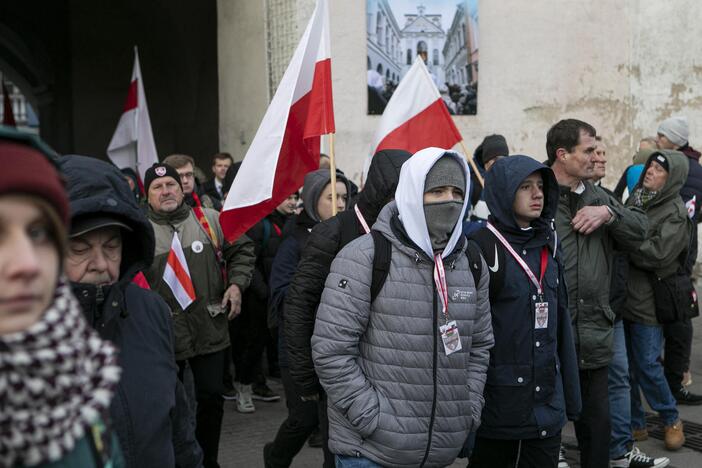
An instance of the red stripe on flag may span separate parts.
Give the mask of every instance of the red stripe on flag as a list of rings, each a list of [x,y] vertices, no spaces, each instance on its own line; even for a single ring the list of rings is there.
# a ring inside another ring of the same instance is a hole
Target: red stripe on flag
[[[168,257],[167,262],[171,267],[175,273],[176,277],[183,289],[192,301],[195,299],[195,294],[192,282],[190,277],[181,264],[178,258],[175,253],[175,251],[171,250]]]
[[[442,99],[437,99],[435,102],[386,135],[375,150],[377,152],[386,149],[402,149],[412,153],[431,146],[443,148],[451,148],[462,139]]]
[[[277,163],[272,195],[270,199],[254,205],[223,211],[220,215],[220,223],[223,231],[228,241],[232,242],[238,238],[261,219],[270,213],[292,193],[296,191],[303,183],[305,174],[319,167],[319,138],[302,139],[303,129],[310,105],[310,92],[291,106],[283,141]]]
[[[133,109],[136,109],[138,105],[138,96],[137,79],[131,82],[129,87],[127,96],[124,107],[123,112],[126,112]]]
[[[308,138],[316,136],[335,132],[335,127],[332,92],[331,69],[331,59],[326,59],[316,63],[311,91],[309,108],[311,111],[307,118],[304,129],[304,134],[303,138]]]

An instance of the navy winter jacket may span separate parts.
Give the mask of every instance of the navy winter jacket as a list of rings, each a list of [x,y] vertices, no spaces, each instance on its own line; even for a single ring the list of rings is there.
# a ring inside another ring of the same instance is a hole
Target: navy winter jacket
[[[543,300],[548,303],[548,320],[537,328],[534,304],[539,301],[536,288],[514,258],[490,232],[490,237],[504,254],[495,256],[493,252],[484,252],[486,258],[495,257],[494,261],[488,261],[492,276],[500,275],[503,279],[501,288],[491,293],[491,311],[495,344],[490,353],[490,361],[484,394],[486,403],[482,413],[482,423],[478,432],[479,437],[514,440],[551,437],[558,434],[568,419],[576,419],[581,409],[578,367],[572,331],[563,269],[558,252],[554,221],[556,213],[559,189],[553,171],[528,156],[514,156],[497,161],[486,176],[485,198],[491,213],[490,221],[523,259],[538,278],[540,274],[542,249],[547,248],[547,266],[543,283]],[[513,213],[513,202],[523,180],[536,170],[540,172],[544,182],[544,206],[541,217],[531,223],[531,228],[523,229],[518,226]]]

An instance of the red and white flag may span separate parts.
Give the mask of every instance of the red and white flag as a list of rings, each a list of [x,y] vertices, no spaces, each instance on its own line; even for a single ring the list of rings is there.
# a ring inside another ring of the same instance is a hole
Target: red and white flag
[[[183,311],[195,300],[195,295],[194,288],[183,250],[176,231],[174,233],[171,248],[169,252],[165,269],[163,275],[163,279],[169,287],[180,306]]]
[[[303,184],[305,174],[318,168],[320,151],[320,135],[335,132],[332,95],[328,0],[318,0],[315,9],[299,44],[260,125],[229,192],[220,217],[220,223],[226,238],[231,241],[237,238],[270,212]]]
[[[135,58],[131,80],[123,112],[107,150],[107,154],[116,166],[121,169],[129,167],[136,171],[142,181],[147,169],[157,162],[158,158],[152,132],[137,50],[135,46]]]
[[[418,58],[400,82],[382,114],[378,128],[372,141],[372,154],[385,149],[401,149],[413,153],[428,147],[451,148],[462,139],[431,76],[422,59]]]

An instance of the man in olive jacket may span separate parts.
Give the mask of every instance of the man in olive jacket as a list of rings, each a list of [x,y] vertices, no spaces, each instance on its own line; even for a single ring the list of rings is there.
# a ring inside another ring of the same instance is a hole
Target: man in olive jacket
[[[548,131],[546,146],[549,161],[560,187],[559,203],[555,223],[563,253],[571,314],[579,366],[582,401],[582,416],[575,426],[581,452],[581,464],[584,468],[608,466],[610,429],[608,398],[608,365],[612,354],[614,315],[609,304],[610,274],[613,241],[617,242],[621,251],[635,250],[645,238],[648,226],[647,218],[640,209],[625,207],[605,191],[589,181],[593,176],[594,164],[592,160],[596,146],[596,131],[590,124],[574,119],[565,119],[556,124]]]
[[[156,244],[154,262],[145,274],[151,287],[162,296],[173,312],[175,339],[175,353],[181,377],[187,360],[193,374],[197,404],[196,437],[204,451],[204,467],[218,467],[217,457],[223,410],[222,387],[225,353],[230,344],[227,322],[239,314],[241,305],[241,294],[250,282],[255,261],[253,242],[244,236],[232,244],[225,241],[216,211],[200,207],[198,212],[185,203],[181,181],[176,170],[166,164],[157,164],[146,171],[144,184],[148,199],[148,217],[154,230]],[[177,233],[192,281],[196,299],[184,311],[163,277],[175,233]]]

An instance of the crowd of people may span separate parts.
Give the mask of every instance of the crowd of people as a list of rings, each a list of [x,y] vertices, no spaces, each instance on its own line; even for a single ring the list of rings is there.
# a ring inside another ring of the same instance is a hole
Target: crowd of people
[[[288,415],[262,451],[261,464],[267,468],[288,467],[306,443],[324,450],[324,467],[446,467],[462,457],[468,467],[568,467],[561,434],[568,421],[574,422],[581,467],[663,468],[671,462],[666,456],[645,454],[634,443],[648,438],[641,395],[664,422],[664,450],[679,450],[686,440],[678,405],[702,405],[702,396],[689,392],[693,317],[699,314],[694,279],[702,188],[701,154],[690,147],[687,119],[675,116],[660,123],[656,137],[643,139],[614,191],[602,186],[608,166],[605,140],[586,122],[569,118],[555,123],[545,136],[546,158],[512,154],[503,135],[488,135],[472,156],[482,177],[469,169],[465,156],[447,149],[383,150],[374,155],[361,191],[339,170],[334,187],[326,155],[300,188],[242,236],[231,242],[223,234],[218,216],[240,166],[225,152],[212,157],[212,178],[204,181],[191,155],[172,154],[147,170],[142,180],[133,171],[87,156],[57,154],[37,137],[0,126],[0,248],[0,457],[1,466],[90,467],[217,467],[225,400],[235,400],[238,413],[253,414],[260,403],[281,401],[267,379],[281,379]]]

